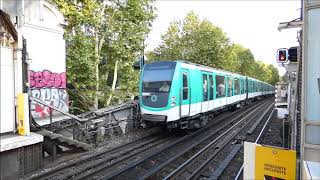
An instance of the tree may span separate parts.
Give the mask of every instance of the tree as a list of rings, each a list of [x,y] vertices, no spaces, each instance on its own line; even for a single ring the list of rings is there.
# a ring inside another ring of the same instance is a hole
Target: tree
[[[268,82],[273,85],[274,85],[281,80],[280,79],[279,73],[277,68],[272,65],[269,65],[269,69],[271,69],[271,77]]]
[[[124,101],[123,97],[129,98],[133,95],[136,88],[138,74],[130,69],[132,64],[143,48],[143,41],[150,30],[151,22],[155,19],[153,0],[129,0],[125,2],[120,0],[54,0],[58,7],[65,16],[68,23],[65,33],[67,44],[67,69],[68,81],[75,89],[69,92],[71,99],[79,110],[85,111],[91,109],[95,109],[120,101]],[[127,95],[122,95],[123,91],[117,92],[116,88],[122,89],[122,83],[135,84],[129,88]],[[120,97],[117,101],[113,101],[114,94]]]
[[[222,68],[233,71],[235,70],[235,60],[232,53],[230,51],[232,47],[227,37],[223,31],[219,28],[213,25],[210,21],[206,20],[201,21],[197,15],[193,12],[189,12],[183,21],[175,21],[171,23],[169,27],[167,32],[162,36],[162,44],[159,45],[159,47],[155,48],[153,52],[149,52],[147,57],[152,61],[161,59],[172,60],[185,60],[201,64],[219,68]]]
[[[238,64],[238,68],[237,72],[243,75],[249,76],[253,76],[252,71],[253,73],[253,66],[255,62],[254,57],[250,49],[245,48],[239,44],[234,44],[232,49],[234,52],[236,56],[236,60]]]
[[[223,30],[215,26],[209,20],[200,20],[198,16],[194,12],[190,12],[182,21],[172,21],[166,33],[162,37],[162,43],[151,52],[148,52],[147,56],[149,61],[164,60],[185,60],[204,65],[213,67],[238,73],[248,76],[256,78],[260,80],[274,84],[278,81],[278,70],[271,65],[268,66],[260,61],[255,61],[253,54],[250,50],[238,44],[230,44],[229,39],[223,31]]]

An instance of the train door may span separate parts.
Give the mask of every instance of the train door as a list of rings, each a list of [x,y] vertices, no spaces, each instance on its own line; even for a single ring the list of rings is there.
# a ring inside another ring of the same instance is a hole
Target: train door
[[[240,78],[236,77],[235,79],[234,77],[234,97],[233,101],[235,102],[240,100],[240,93],[241,95],[240,90],[240,82],[241,84]]]
[[[245,82],[246,96],[246,101],[248,98],[249,89],[248,86],[248,79],[246,76]]]
[[[241,100],[245,100],[246,98],[246,90],[247,92],[246,88],[246,84],[245,86],[246,82],[245,78],[242,78],[242,94],[241,92],[242,96],[241,94]]]
[[[227,99],[226,97],[227,101],[227,104],[229,104],[233,103],[233,77],[229,76],[227,76]]]
[[[240,100],[243,100],[243,95],[244,89],[243,82],[243,78],[240,78]]]
[[[214,109],[214,100],[213,102],[214,98],[214,84],[213,75],[211,74],[209,74],[208,89],[209,87],[208,91],[209,95],[209,102],[208,109],[210,110]]]
[[[202,96],[203,94],[202,103],[202,107],[201,105],[202,112],[204,112],[208,111],[209,99],[209,86],[208,75],[207,73],[203,73],[202,76],[202,92],[203,90]]]
[[[190,99],[191,101],[190,92],[191,88],[190,88],[189,71],[187,69],[183,69],[181,73],[181,78],[182,80],[181,85],[182,83],[181,93],[179,94],[181,94],[180,98],[181,96],[180,112],[181,112],[180,116],[182,117],[189,116],[190,112]]]

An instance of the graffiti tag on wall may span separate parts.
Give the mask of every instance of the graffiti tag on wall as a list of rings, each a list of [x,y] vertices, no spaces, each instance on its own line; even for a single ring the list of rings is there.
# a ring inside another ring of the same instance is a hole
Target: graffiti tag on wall
[[[68,95],[65,89],[59,89],[53,88],[51,89],[47,88],[44,88],[40,89],[33,89],[31,92],[33,97],[39,99],[45,103],[49,105],[53,106],[64,112],[68,112],[69,107],[68,106]],[[30,108],[32,116],[36,119],[43,119],[50,116],[50,109],[47,107],[41,104],[39,104],[35,102],[31,102],[31,104]],[[61,114],[59,112],[53,111],[53,115]]]
[[[30,87],[33,88],[66,88],[66,74],[65,72],[59,73],[52,73],[51,71],[47,70],[36,72],[35,72],[31,70],[29,71],[30,83]]]
[[[68,112],[69,108],[68,103],[69,102],[68,95],[66,91],[66,72],[59,73],[55,73],[48,70],[39,71],[37,72],[30,70],[29,73],[31,91],[31,95],[49,105],[53,106],[58,109],[64,112]],[[31,114],[34,119],[39,120],[49,118],[50,114],[50,108],[38,103],[32,101],[30,105]],[[61,113],[55,111],[52,112],[53,117]]]

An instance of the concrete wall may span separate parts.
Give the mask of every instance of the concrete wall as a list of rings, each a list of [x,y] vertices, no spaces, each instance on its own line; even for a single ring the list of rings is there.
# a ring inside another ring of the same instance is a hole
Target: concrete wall
[[[68,102],[68,95],[66,91],[66,74],[65,51],[65,42],[63,38],[64,17],[62,15],[54,5],[45,0],[0,0],[1,2],[2,9],[8,13],[14,23],[16,23],[18,31],[20,32],[27,41],[27,49],[30,61],[29,68],[29,79],[32,96],[40,99],[46,103],[62,110],[67,113],[69,109]],[[49,109],[43,105],[33,102],[32,101],[30,108],[32,117],[41,125],[49,123]],[[59,116],[59,113],[53,112],[54,116]]]
[[[0,179],[4,179],[8,180],[13,179],[17,179],[22,176],[40,169],[43,167],[42,150],[42,143],[36,143],[38,144],[34,144],[5,151],[0,153]]]
[[[14,98],[15,94],[14,79],[14,69],[13,52],[13,48],[0,46],[0,88],[1,86],[0,94],[1,100],[0,98],[1,103],[0,106],[0,133],[13,132],[15,131],[15,105]]]

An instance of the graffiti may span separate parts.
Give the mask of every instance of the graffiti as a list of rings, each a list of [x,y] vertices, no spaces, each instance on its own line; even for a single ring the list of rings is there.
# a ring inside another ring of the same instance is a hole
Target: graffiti
[[[32,96],[42,101],[47,104],[55,107],[64,112],[68,112],[69,108],[68,103],[68,95],[65,89],[55,89],[57,88],[49,89],[46,88],[42,89],[33,89],[31,92]],[[30,108],[31,112],[33,118],[38,119],[44,119],[49,117],[50,115],[50,109],[47,107],[41,104],[39,104],[35,102],[31,102]],[[59,112],[53,111],[53,116],[60,114]]]
[[[47,70],[45,70],[41,72],[35,72],[31,70],[29,71],[30,83],[30,87],[33,88],[66,88],[66,74],[65,72],[61,73],[52,73],[51,71]]]
[[[68,104],[69,100],[68,99],[68,95],[66,91],[66,72],[60,73],[53,73],[48,70],[39,71],[37,72],[30,70],[29,72],[31,92],[31,95],[47,104],[52,106],[64,112],[68,112],[69,108]],[[38,120],[45,119],[49,118],[50,114],[50,108],[41,104],[35,102],[31,102],[30,109],[32,117]],[[55,111],[53,111],[52,116],[56,116],[62,113]]]

